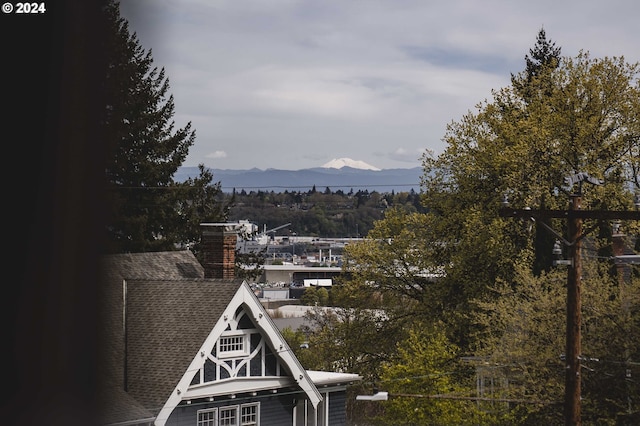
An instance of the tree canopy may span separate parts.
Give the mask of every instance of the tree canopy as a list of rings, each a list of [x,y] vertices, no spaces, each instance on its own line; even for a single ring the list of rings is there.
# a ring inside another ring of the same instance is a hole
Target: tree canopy
[[[140,44],[135,33],[131,34],[126,20],[120,16],[118,1],[108,1],[104,9],[104,15],[109,28],[103,48],[107,65],[104,91],[107,95],[103,121],[105,138],[108,142],[106,173],[106,185],[111,209],[107,229],[109,243],[108,252],[136,252],[174,249],[177,244],[189,244],[196,238],[194,223],[205,220],[219,220],[226,215],[225,206],[215,206],[215,199],[220,190],[219,185],[214,185],[211,173],[201,167],[199,177],[183,183],[174,183],[173,176],[186,157],[195,140],[195,132],[189,123],[178,129],[173,120],[175,109],[173,96],[169,92],[169,82],[164,70],[154,65],[151,50],[145,50]]]
[[[444,136],[446,147],[442,154],[423,156],[422,212],[388,209],[362,242],[345,248],[345,280],[332,293],[332,300],[351,316],[350,328],[357,313],[377,309],[376,330],[388,327],[404,331],[378,339],[385,358],[375,356],[369,348],[358,347],[377,368],[364,370],[356,363],[350,365],[371,380],[410,378],[433,371],[437,376],[444,371],[436,362],[452,350],[469,363],[446,363],[449,383],[444,384],[462,401],[473,398],[492,424],[555,424],[562,415],[561,397],[564,372],[561,356],[564,352],[566,272],[553,267],[550,246],[556,238],[547,228],[565,235],[566,223],[560,218],[545,223],[500,217],[498,212],[505,194],[514,208],[566,210],[572,193],[581,190],[584,210],[633,210],[634,192],[640,191],[640,94],[639,64],[629,64],[622,58],[593,58],[585,51],[574,57],[560,57],[560,50],[540,31],[536,45],[525,58],[526,70],[512,77],[510,86],[493,91],[492,96],[460,119],[450,123]],[[587,422],[610,424],[637,416],[637,388],[621,375],[623,365],[632,376],[639,347],[632,330],[640,320],[635,302],[639,294],[633,272],[623,285],[611,264],[612,224],[602,220],[585,220],[584,295],[583,352],[589,351],[594,359],[609,359],[609,363],[585,362],[583,419]],[[410,407],[417,416],[430,410],[430,416],[440,416],[440,424],[466,417],[469,407],[463,403],[438,406],[414,401],[381,405],[385,422],[397,407]],[[603,182],[599,185],[570,186],[565,178],[581,171]],[[428,382],[409,381],[412,393],[430,395],[444,393]],[[633,220],[618,224],[631,237],[640,230]],[[322,327],[325,342],[332,342],[330,329]],[[482,390],[489,381],[493,384],[489,396]],[[423,348],[420,342],[432,342],[432,348]],[[390,381],[387,389],[398,391]],[[397,424],[404,422],[396,411]]]
[[[443,226],[433,240],[445,240],[448,253],[443,261],[452,268],[446,276],[465,287],[490,285],[496,278],[511,279],[514,260],[522,256],[529,256],[532,225],[498,218],[497,213],[502,196],[508,195],[512,206],[542,208],[566,209],[569,193],[577,188],[566,187],[565,178],[577,172],[585,172],[603,181],[603,185],[583,187],[583,209],[633,209],[633,187],[638,188],[640,129],[637,116],[640,111],[640,95],[638,83],[638,65],[625,63],[622,58],[593,59],[586,53],[581,53],[575,58],[564,58],[559,66],[546,68],[530,82],[533,88],[545,88],[526,101],[521,92],[510,87],[495,91],[493,102],[487,101],[478,106],[478,110],[449,125],[445,138],[447,145],[445,152],[436,158],[424,157],[424,203]],[[599,235],[611,234],[611,223],[593,223]],[[557,221],[554,226],[562,231],[563,224]]]

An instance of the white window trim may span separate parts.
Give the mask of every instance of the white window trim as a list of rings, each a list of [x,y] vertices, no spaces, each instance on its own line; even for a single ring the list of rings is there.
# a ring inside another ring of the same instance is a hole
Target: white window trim
[[[259,426],[260,424],[260,402],[256,402],[252,403],[242,404],[240,408],[240,426],[254,425]],[[255,423],[247,424],[249,423],[243,423],[242,416],[242,409],[246,407],[256,407],[255,413],[256,415],[256,419]]]
[[[245,357],[250,354],[250,334],[245,332],[233,331],[235,332],[226,332],[221,335],[218,340],[216,344],[216,353],[218,359],[225,359],[232,358]],[[241,336],[242,340],[242,349],[230,351],[226,350],[225,351],[221,350],[223,339],[230,338],[236,338]]]
[[[196,424],[199,426],[203,425],[204,420],[201,420],[200,417],[203,414],[211,413],[215,413],[214,418],[213,416],[214,425],[217,426],[218,424],[218,408],[210,408],[208,409],[202,409],[197,411],[197,420]],[[206,419],[207,423],[210,420]]]
[[[233,405],[229,406],[226,406],[218,407],[218,424],[222,424],[222,416],[223,412],[228,411],[226,412],[232,411],[236,412],[235,413],[235,422],[232,426],[240,426],[240,420],[241,422],[240,415],[241,411],[240,410],[240,405]]]
[[[201,425],[202,421],[200,418],[201,415],[207,413],[215,413],[213,420],[216,426],[220,425],[222,412],[231,410],[235,411],[236,422],[235,426],[247,426],[248,424],[242,422],[242,409],[246,407],[256,407],[255,413],[256,415],[256,422],[251,424],[258,426],[260,425],[260,402],[253,402],[239,405],[235,405],[223,406],[213,408],[203,409],[197,411],[197,425]]]

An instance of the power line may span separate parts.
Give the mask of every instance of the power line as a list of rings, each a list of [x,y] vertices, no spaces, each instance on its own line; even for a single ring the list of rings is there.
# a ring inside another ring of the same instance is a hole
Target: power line
[[[464,400],[473,401],[500,402],[545,405],[562,404],[562,401],[549,401],[521,399],[502,398],[480,397],[462,396],[447,394],[437,394],[433,395],[415,394],[393,393],[389,393],[389,397],[409,397],[416,398],[439,399]]]
[[[244,186],[240,185],[236,186],[220,186],[220,189],[243,189],[247,190],[254,189],[269,189],[273,188],[282,189],[312,189],[313,187],[342,188],[362,188],[385,187],[418,187],[420,184],[412,183],[404,183],[400,184],[348,184],[334,185],[316,184],[299,186],[279,185],[251,186]],[[135,190],[150,190],[154,189],[173,190],[190,189],[193,187],[188,187],[175,185],[163,186],[121,186],[115,185],[108,188],[110,190],[130,189]],[[217,186],[213,184],[209,186]]]
[[[366,188],[375,187],[416,187],[420,184],[412,183],[404,183],[402,184],[346,184],[336,185],[316,184],[300,186],[277,185],[257,186],[221,186],[221,188],[231,189],[235,188],[246,189],[266,189],[270,188],[287,189],[314,188],[313,187],[344,188],[362,187]]]

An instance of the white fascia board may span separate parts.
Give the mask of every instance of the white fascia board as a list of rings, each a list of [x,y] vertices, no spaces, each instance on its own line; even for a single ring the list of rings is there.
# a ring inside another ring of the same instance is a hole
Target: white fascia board
[[[307,395],[315,409],[321,400],[322,402],[322,396],[295,355],[262,305],[245,281],[241,287],[243,291],[245,304],[251,312],[255,323],[265,332],[265,336],[281,360],[288,368],[292,373],[296,382]]]
[[[270,342],[276,353],[293,374],[295,382],[307,395],[315,408],[323,398],[301,365],[269,316],[247,283],[243,282],[234,296],[213,328],[172,392],[157,416],[154,425],[159,426],[164,426],[169,417],[177,405],[186,398],[192,378],[200,369],[207,358],[207,354],[211,353],[218,339],[227,327],[228,319],[233,317],[237,309],[244,304],[252,315],[253,322],[263,331],[266,339]],[[247,391],[254,390],[248,387]]]
[[[191,386],[183,395],[181,399],[192,399],[203,398],[213,396],[225,395],[242,393],[248,390],[255,391],[263,391],[287,387],[295,385],[295,381],[290,377],[246,377],[240,378],[226,379],[222,381]]]
[[[356,374],[350,373],[345,373],[331,372],[312,370],[307,370],[307,373],[312,380],[316,386],[327,385],[347,385],[357,381],[361,381],[362,377]]]
[[[218,339],[227,327],[228,319],[233,317],[236,310],[243,302],[244,296],[242,290],[243,286],[240,287],[226,308],[192,360],[189,366],[163,406],[158,415],[154,424],[157,426],[164,426],[169,417],[175,408],[184,398],[185,393],[188,391],[192,378],[201,368],[207,358],[207,354],[211,353]]]

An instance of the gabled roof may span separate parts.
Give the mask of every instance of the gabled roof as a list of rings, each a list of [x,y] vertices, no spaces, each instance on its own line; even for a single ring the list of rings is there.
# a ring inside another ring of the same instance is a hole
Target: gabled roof
[[[190,251],[111,255],[104,258],[103,267],[104,282],[101,288],[102,313],[103,317],[101,334],[103,359],[100,371],[105,373],[103,393],[117,388],[127,392],[112,391],[108,400],[112,403],[103,414],[106,423],[122,422],[128,412],[132,420],[147,419],[150,412],[154,418],[162,411],[164,420],[181,400],[180,391],[187,388],[202,350],[211,348],[225,326],[222,318],[242,306],[250,313],[271,344],[277,348],[286,348],[279,353],[282,361],[292,373],[294,382],[306,393],[315,406],[321,398],[319,392],[288,346],[249,286],[240,281],[205,279],[203,269]]]
[[[124,293],[127,281],[136,280],[190,280],[204,278],[204,270],[191,251],[181,251],[106,255],[101,260],[101,280],[99,287],[100,331],[100,373],[106,375],[101,381],[108,381],[124,390],[124,369],[125,337],[124,333],[125,297]]]
[[[148,410],[122,389],[116,386],[111,386],[103,383],[99,391],[98,397],[101,402],[101,411],[98,420],[102,424],[147,424],[151,422],[155,419],[155,415]]]
[[[201,340],[202,345],[190,354],[192,358],[187,368],[182,369],[183,374],[159,415],[157,424],[164,424],[171,412],[183,398],[189,398],[188,388],[194,374],[202,365],[206,359],[204,355],[210,352],[223,331],[227,328],[227,318],[232,317],[234,312],[241,308],[247,311],[251,316],[254,323],[261,331],[269,343],[277,352],[279,357],[291,374],[291,385],[296,385],[305,392],[314,407],[323,399],[320,393],[306,371],[302,366],[253,292],[247,284],[243,283],[228,304],[223,313],[219,318],[217,324],[209,329],[210,333],[206,339]]]
[[[197,350],[219,316],[242,283],[238,281],[204,280],[204,270],[191,251],[180,251],[108,255],[103,258],[101,264],[100,307],[101,311],[99,372],[101,373],[102,393],[106,394],[103,416],[106,424],[120,422],[123,413],[135,413],[143,406],[148,412],[138,413],[146,419],[149,412],[155,415],[171,392],[192,357],[190,350]],[[140,386],[144,376],[148,378],[142,391]],[[159,371],[169,369],[161,378],[157,377]],[[125,395],[120,395],[115,389],[126,390]]]
[[[176,281],[155,281],[133,280],[127,282],[126,309],[126,389],[135,399],[156,413],[163,405],[183,375],[188,366],[242,284],[238,281],[230,282],[222,282],[210,280]]]
[[[191,251],[187,250],[180,251],[133,253],[106,255],[102,260],[102,264],[105,272],[130,280],[134,279],[159,280],[175,280],[204,278],[204,270]]]

